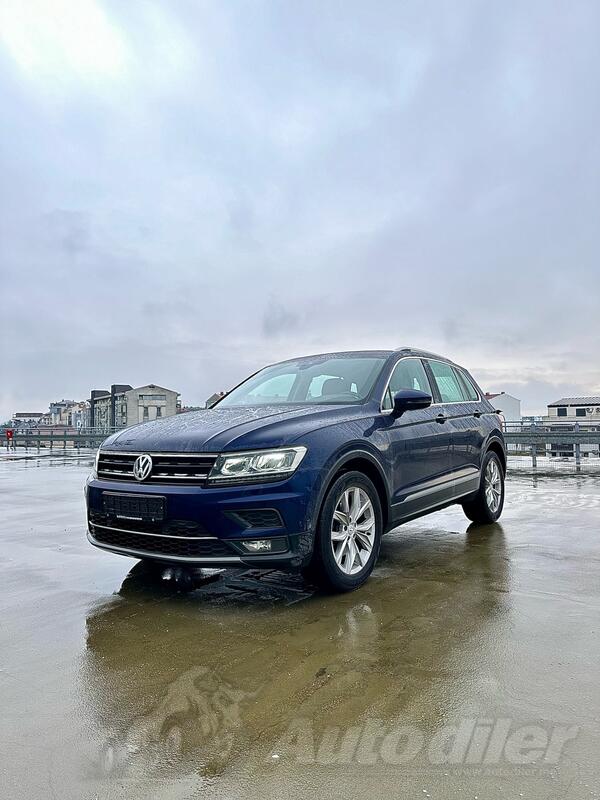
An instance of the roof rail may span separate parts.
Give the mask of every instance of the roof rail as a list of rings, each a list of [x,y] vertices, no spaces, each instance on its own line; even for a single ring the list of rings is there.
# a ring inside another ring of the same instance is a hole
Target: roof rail
[[[449,358],[445,356],[428,351],[422,350],[422,349],[405,346],[401,347],[395,348],[395,352],[404,352],[413,354],[429,358],[440,359],[446,362],[454,364],[454,362]]]

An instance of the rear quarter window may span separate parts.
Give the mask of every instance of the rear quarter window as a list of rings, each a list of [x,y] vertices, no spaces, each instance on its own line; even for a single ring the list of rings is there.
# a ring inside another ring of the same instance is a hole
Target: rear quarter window
[[[479,401],[479,394],[476,389],[473,383],[468,376],[463,370],[457,370],[459,377],[462,383],[464,392],[467,400],[472,401]]]

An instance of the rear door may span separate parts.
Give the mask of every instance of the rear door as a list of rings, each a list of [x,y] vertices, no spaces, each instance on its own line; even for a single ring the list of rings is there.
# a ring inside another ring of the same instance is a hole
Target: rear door
[[[395,519],[405,518],[451,499],[453,490],[452,479],[451,440],[449,427],[436,420],[440,409],[433,406],[429,408],[407,412],[397,419],[391,418],[387,430],[390,459],[393,471],[392,511]],[[391,413],[394,394],[402,389],[415,389],[435,395],[422,360],[416,357],[404,357],[397,362],[391,375],[382,405],[382,413]]]
[[[454,495],[458,497],[476,489],[479,483],[479,472],[481,460],[481,452],[484,438],[481,420],[480,398],[478,393],[463,371],[446,362],[428,359],[427,364],[431,380],[435,387],[438,412],[445,420],[444,424],[447,428],[451,441],[454,487]]]
[[[479,391],[466,370],[455,367],[462,384],[466,399],[465,415],[462,419],[462,429],[468,431],[468,439],[465,443],[463,449],[457,453],[459,464],[473,467],[479,471],[483,455],[483,447],[489,430],[483,417],[484,412],[483,401]]]

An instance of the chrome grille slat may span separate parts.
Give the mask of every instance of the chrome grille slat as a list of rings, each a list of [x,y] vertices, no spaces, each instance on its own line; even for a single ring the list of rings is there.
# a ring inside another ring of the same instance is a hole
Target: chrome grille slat
[[[133,477],[132,471],[122,470],[107,469],[99,470],[99,474],[120,475],[124,475],[128,476]]]
[[[199,536],[185,536],[151,532],[150,531],[132,530],[112,525],[105,525],[95,522],[90,524],[93,529],[100,528],[105,530],[109,530],[121,533],[128,533],[143,536],[150,536],[160,538],[175,539],[179,541],[219,541],[217,537],[205,535]]]
[[[197,480],[195,479],[205,480],[208,476],[209,473],[196,474],[190,475],[183,475],[164,473],[157,473],[152,476],[156,478],[163,477],[170,478],[178,480]]]
[[[140,484],[145,485],[153,484],[188,483],[203,486],[206,482],[209,474],[217,458],[216,454],[202,454],[152,453],[151,451],[147,453],[152,457],[152,470],[149,476]],[[113,480],[126,480],[138,483],[135,479],[133,471],[134,462],[142,453],[114,452],[101,450],[98,463],[98,477]]]
[[[217,539],[192,540],[183,538],[153,537],[146,536],[137,532],[129,532],[112,528],[102,528],[97,525],[89,529],[94,543],[109,549],[124,550],[165,558],[176,558],[235,562],[239,562],[239,556],[235,555],[233,550],[224,541]]]

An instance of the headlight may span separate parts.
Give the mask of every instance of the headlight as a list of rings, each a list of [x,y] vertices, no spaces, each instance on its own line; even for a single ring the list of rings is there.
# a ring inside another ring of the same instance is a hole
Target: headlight
[[[100,448],[98,448],[98,449],[95,456],[94,464],[92,472],[93,477],[97,478],[98,474],[98,465],[100,454]]]
[[[226,482],[230,483],[258,481],[262,479],[282,479],[292,474],[297,468],[306,453],[306,447],[300,446],[270,450],[265,450],[219,455],[209,475],[209,482]]]

